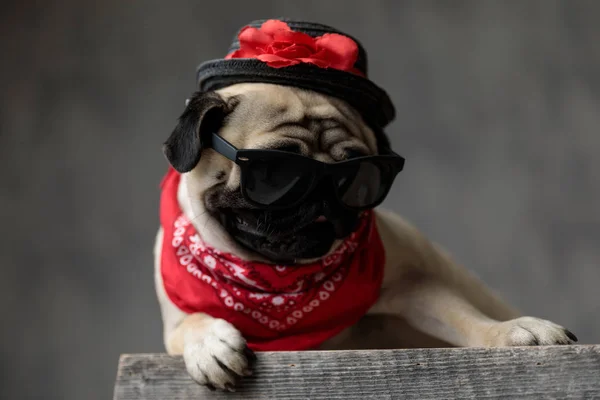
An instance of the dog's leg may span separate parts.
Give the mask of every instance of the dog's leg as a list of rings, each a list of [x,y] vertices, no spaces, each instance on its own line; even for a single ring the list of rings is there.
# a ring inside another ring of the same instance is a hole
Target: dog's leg
[[[207,314],[201,313],[187,314],[178,309],[168,298],[164,289],[160,272],[160,252],[162,245],[163,232],[161,228],[157,234],[154,253],[155,261],[155,285],[163,321],[165,346],[168,353],[174,355],[182,355],[189,375],[197,382],[207,386],[212,389],[216,388],[232,391],[240,377],[251,374],[251,365],[255,355],[247,348],[245,340],[237,329],[226,320],[214,318]]]
[[[389,314],[401,317],[418,330],[457,346],[505,346],[570,344],[577,339],[569,330],[550,321],[532,317],[524,317],[503,302],[479,280],[455,262],[441,249],[430,242],[412,227],[395,215],[386,213],[384,217],[378,219],[378,226],[386,248],[386,274],[380,299],[369,313]]]
[[[372,313],[392,313],[405,319],[414,327],[419,330],[456,346],[482,346],[487,347],[506,346],[569,344],[576,339],[574,335],[561,326],[546,320],[530,317],[520,317],[504,320],[493,319],[469,302],[465,296],[455,288],[434,278],[421,276],[408,277],[397,293],[385,292],[379,303],[373,308]]]
[[[193,379],[200,384],[232,391],[240,378],[251,374],[251,363],[254,356],[246,346],[246,342],[240,333],[233,325],[222,319],[217,319],[203,313],[194,313],[186,316],[182,322],[172,331],[168,333],[166,340],[168,352],[172,354],[182,354],[188,372]]]

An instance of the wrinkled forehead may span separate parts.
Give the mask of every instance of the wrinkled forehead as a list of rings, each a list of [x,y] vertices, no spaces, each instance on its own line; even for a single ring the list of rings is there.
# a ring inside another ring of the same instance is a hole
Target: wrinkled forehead
[[[354,137],[362,141],[370,148],[376,148],[375,138],[372,132],[364,123],[359,113],[342,100],[314,92],[291,87],[260,83],[245,83],[231,86],[218,91],[222,96],[235,104],[234,110],[228,117],[226,122],[227,126],[223,135],[234,144],[242,145],[250,137],[276,131],[283,133],[286,127],[301,126],[308,130],[315,132],[334,126],[343,127],[349,137]],[[242,132],[244,137],[239,137]]]

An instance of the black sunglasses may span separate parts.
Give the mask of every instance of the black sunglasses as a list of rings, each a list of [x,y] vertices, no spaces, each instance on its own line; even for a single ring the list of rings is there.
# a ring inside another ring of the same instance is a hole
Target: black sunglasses
[[[335,193],[340,204],[349,209],[362,210],[373,208],[382,203],[389,191],[397,174],[403,169],[405,159],[389,149],[388,154],[359,157],[333,163],[326,163],[294,153],[279,150],[261,149],[238,149],[216,133],[213,132],[210,147],[238,165],[241,170],[241,191],[245,199],[256,207],[280,209],[296,206],[306,199],[322,180],[329,177],[332,181]]]

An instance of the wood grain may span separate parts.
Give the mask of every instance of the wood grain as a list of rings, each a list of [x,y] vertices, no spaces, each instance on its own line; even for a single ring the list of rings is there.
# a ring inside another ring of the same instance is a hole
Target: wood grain
[[[213,392],[196,384],[187,376],[182,358],[160,354],[123,354],[120,359],[114,394],[114,400],[168,399],[421,399],[575,399],[600,399],[600,345],[575,345],[571,346],[546,346],[536,347],[384,350],[277,352],[259,353],[254,375],[242,381],[235,393]]]

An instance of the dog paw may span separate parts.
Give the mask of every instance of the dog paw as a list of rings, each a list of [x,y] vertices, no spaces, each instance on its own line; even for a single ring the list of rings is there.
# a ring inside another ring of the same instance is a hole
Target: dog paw
[[[532,317],[523,317],[499,323],[490,329],[488,339],[489,344],[493,346],[527,346],[550,345],[563,345],[572,344],[578,340],[574,334],[565,328],[550,321]]]
[[[254,353],[246,346],[246,342],[239,331],[230,323],[222,319],[215,319],[202,333],[202,335],[187,341],[184,347],[183,356],[186,368],[190,376],[198,383],[206,386],[212,390],[218,389],[230,391],[235,391],[235,386],[242,377],[251,375],[252,364],[255,359]]]

